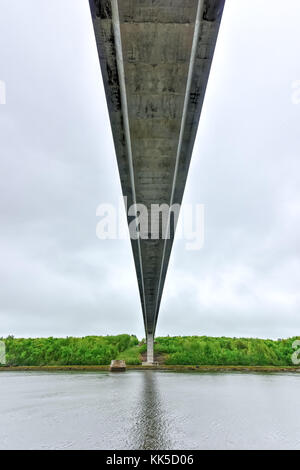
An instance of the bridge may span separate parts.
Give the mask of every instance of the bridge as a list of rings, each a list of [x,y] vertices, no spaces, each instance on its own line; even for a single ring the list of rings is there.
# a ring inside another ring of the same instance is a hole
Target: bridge
[[[189,168],[193,148],[214,52],[225,0],[89,0],[113,136],[123,195],[127,200],[127,206],[143,204],[150,210],[152,204],[181,204]],[[158,237],[131,237],[131,241],[139,289],[147,342],[147,363],[154,363],[153,342],[167,270],[175,234],[175,226],[168,238],[161,232]],[[133,218],[127,214],[129,225]]]

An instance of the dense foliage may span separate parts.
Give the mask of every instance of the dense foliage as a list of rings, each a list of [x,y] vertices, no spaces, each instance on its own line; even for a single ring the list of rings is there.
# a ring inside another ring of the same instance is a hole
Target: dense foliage
[[[54,338],[16,339],[12,337],[5,338],[6,348],[6,356],[7,364],[12,365],[26,366],[49,365],[108,365],[112,359],[116,359],[119,354],[139,343],[136,337],[124,334],[116,336],[91,336],[80,338],[69,337],[65,338]]]
[[[91,336],[80,338],[69,337],[65,338],[45,338],[25,339],[9,337],[4,340],[6,344],[6,357],[8,365],[27,366],[39,366],[46,365],[50,366],[73,365],[109,365],[112,359],[124,359],[128,365],[136,365],[141,364],[146,348],[144,340],[140,345],[136,336],[124,335],[114,336]],[[186,337],[156,337],[155,342],[155,353],[160,361],[168,365],[215,365],[274,366],[293,366],[291,358],[294,351],[292,344],[297,338],[292,338],[284,340],[270,340],[247,338],[207,337],[202,336],[190,336]]]
[[[191,336],[187,337],[157,337],[155,343],[155,353],[166,354],[165,361],[166,364],[189,365],[233,365],[266,366],[270,365],[279,366],[284,366],[293,365],[291,358],[294,351],[292,344],[298,338],[293,338],[275,341],[266,339],[240,338],[216,337],[204,337]]]

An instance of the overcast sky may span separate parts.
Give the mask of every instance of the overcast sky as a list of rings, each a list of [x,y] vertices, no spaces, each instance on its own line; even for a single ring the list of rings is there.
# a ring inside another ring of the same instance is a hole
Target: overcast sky
[[[6,105],[0,105],[0,207],[1,219],[0,244],[0,336],[50,336],[132,333],[143,338],[144,332],[132,254],[129,240],[101,241],[96,238],[96,208],[101,203],[118,203],[121,192],[106,104],[87,0],[26,0],[16,2],[0,0],[0,79],[6,83]],[[300,106],[293,95],[293,83],[300,79],[299,47],[300,43],[300,0],[268,0],[227,0],[186,189],[184,202],[205,203],[205,244],[201,251],[186,251],[184,241],[175,241],[162,301],[157,331],[157,335],[212,335],[278,337],[300,335],[300,160]]]

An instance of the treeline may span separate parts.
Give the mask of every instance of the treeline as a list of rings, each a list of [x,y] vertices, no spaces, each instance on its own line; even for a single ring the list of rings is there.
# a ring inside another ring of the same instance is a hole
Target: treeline
[[[154,346],[155,354],[161,364],[172,365],[229,365],[246,366],[293,366],[292,355],[295,351],[292,346],[295,340],[300,338],[293,338],[282,340],[272,340],[245,338],[211,337],[199,336],[181,336],[177,337],[156,337]],[[128,365],[139,365],[145,357],[146,347],[144,339],[139,345],[137,337],[123,334],[116,336],[91,336],[80,338],[71,337],[63,338],[45,338],[25,339],[10,337],[4,339],[6,346],[6,361],[9,366],[23,366],[102,365],[108,365],[114,359],[124,359]]]
[[[207,337],[189,336],[187,337],[157,337],[155,341],[155,352],[161,354],[165,355],[165,364],[174,365],[234,365],[257,366],[286,366],[293,365],[292,359],[292,355],[295,351],[292,346],[294,341],[300,337],[281,340],[256,339],[250,338]]]
[[[126,350],[130,349],[139,343],[136,337],[124,334],[116,336],[91,336],[80,338],[71,337],[63,338],[43,338],[25,339],[10,337],[4,339],[6,347],[6,364],[13,366],[70,365],[107,365],[121,353]]]

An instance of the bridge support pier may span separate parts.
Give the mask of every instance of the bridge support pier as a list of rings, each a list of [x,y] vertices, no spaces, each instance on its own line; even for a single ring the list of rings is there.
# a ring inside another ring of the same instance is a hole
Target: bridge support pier
[[[146,340],[147,348],[147,362],[143,362],[142,365],[146,365],[145,366],[154,364],[154,335],[152,334],[147,334]]]
[[[154,361],[154,335],[152,334],[147,334],[147,363],[148,363],[152,364]]]

